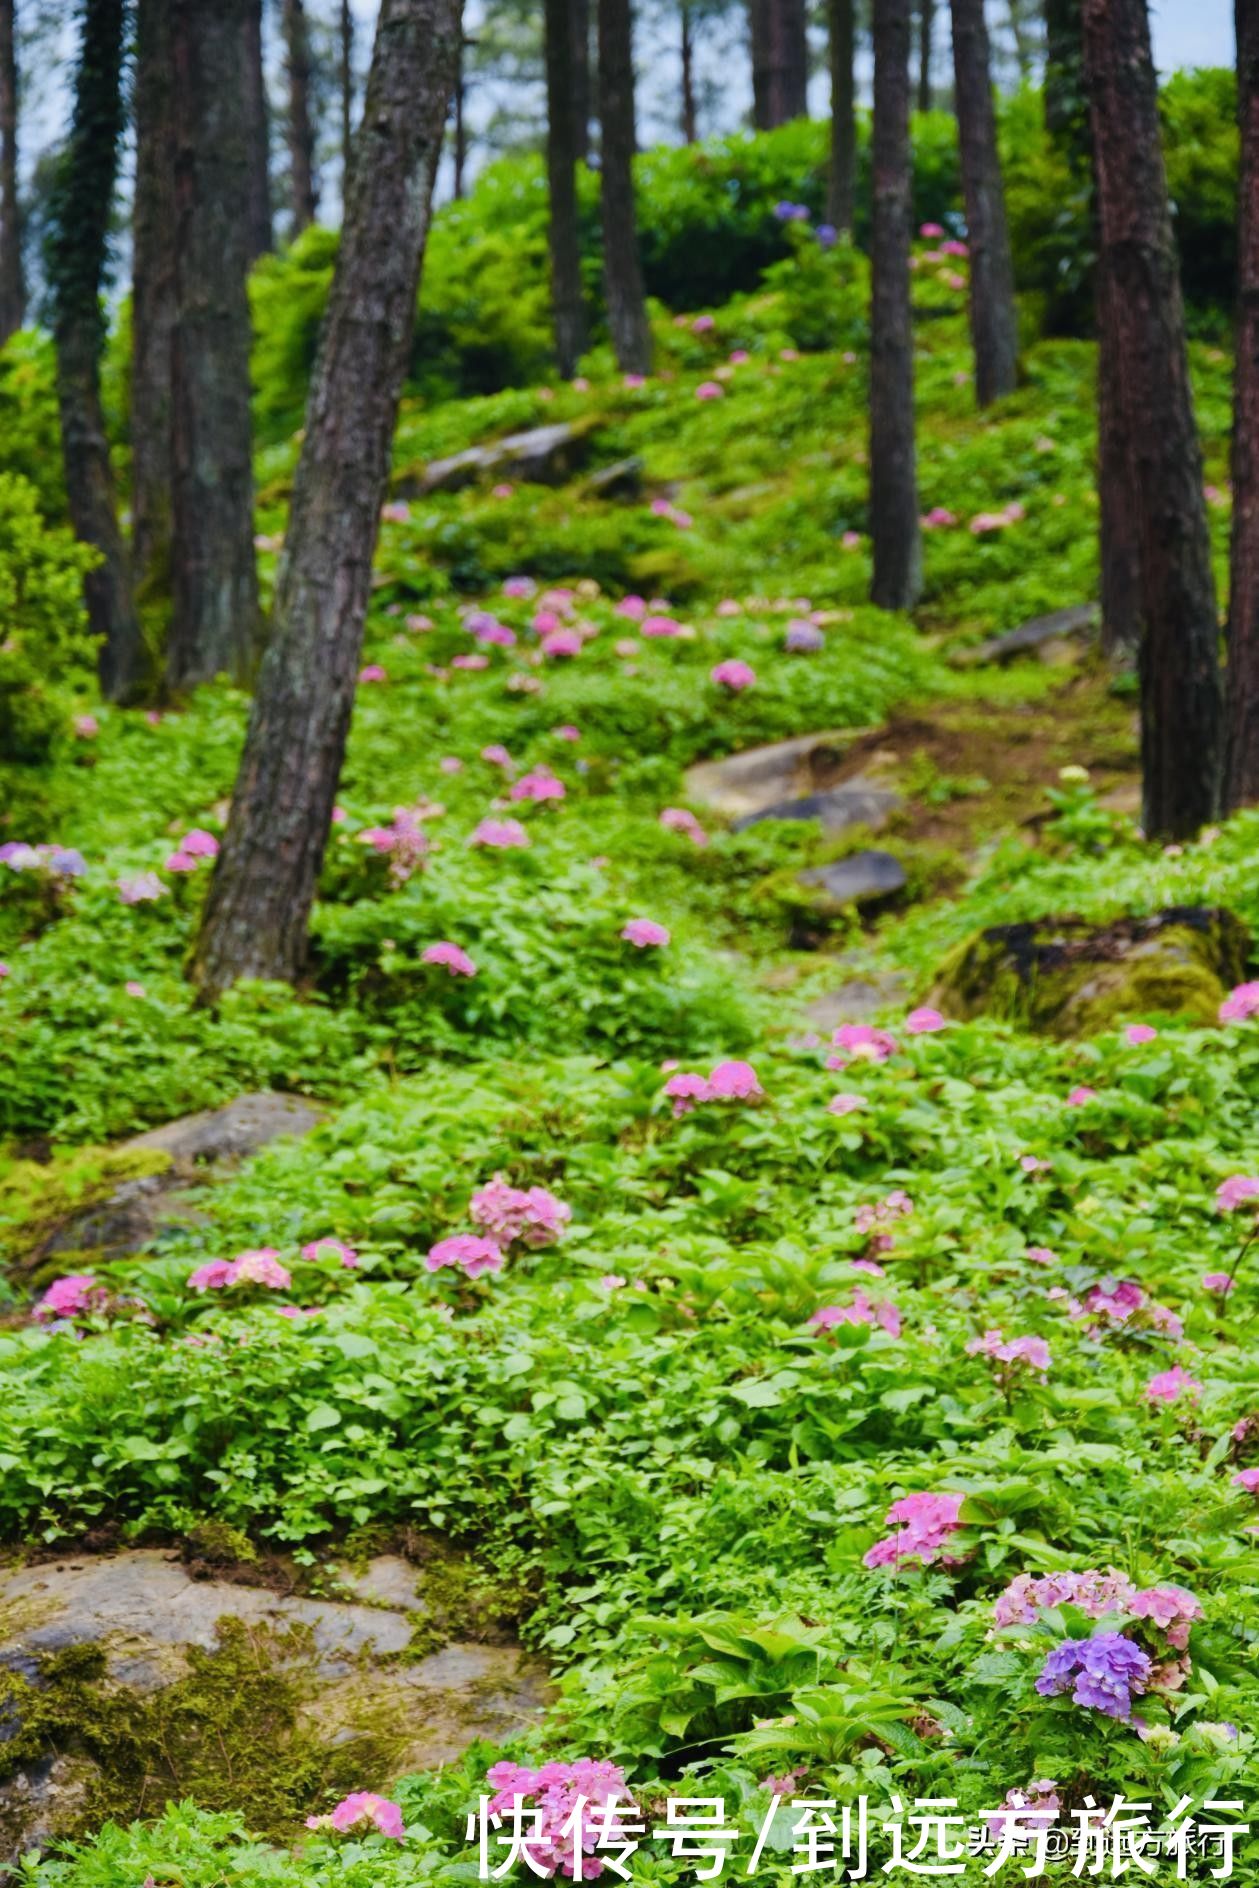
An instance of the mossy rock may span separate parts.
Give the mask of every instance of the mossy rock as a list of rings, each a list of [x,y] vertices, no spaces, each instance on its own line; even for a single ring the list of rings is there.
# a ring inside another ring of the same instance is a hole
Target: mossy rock
[[[1035,1031],[1063,1038],[1090,1035],[1127,1020],[1162,1014],[1204,1024],[1215,1022],[1222,997],[1245,976],[1251,949],[1250,933],[1233,913],[1218,907],[1173,907],[1143,918],[1122,918],[1100,927],[1071,916],[987,928],[956,947],[943,962],[927,1001],[947,1015],[965,1021],[984,1014],[1019,1023]]]

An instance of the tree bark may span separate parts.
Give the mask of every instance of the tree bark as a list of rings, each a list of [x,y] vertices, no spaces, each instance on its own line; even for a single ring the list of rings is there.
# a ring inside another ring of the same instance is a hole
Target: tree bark
[[[22,247],[22,226],[18,182],[18,73],[16,47],[14,0],[0,0],[0,345],[25,324],[26,292]]]
[[[597,0],[599,93],[601,116],[601,198],[605,293],[609,325],[616,359],[624,372],[646,374],[650,370],[652,346],[638,249],[632,166],[636,145],[631,0]]]
[[[1090,103],[1106,293],[1101,312],[1111,327],[1121,371],[1117,399],[1137,510],[1144,635],[1139,658],[1145,831],[1152,837],[1188,837],[1216,813],[1220,789],[1222,712],[1216,608],[1199,447],[1188,372],[1178,262],[1170,218],[1145,0],[1083,0],[1084,72]]]
[[[340,100],[341,118],[342,194],[343,207],[348,198],[348,188],[353,140],[354,89],[354,20],[351,0],[340,0]]]
[[[577,161],[584,163],[590,154],[590,128],[592,112],[591,83],[591,33],[590,0],[570,0],[570,22],[572,38],[572,81],[571,92],[574,121],[574,150]]]
[[[270,170],[269,111],[263,57],[263,0],[250,0],[243,21],[244,38],[241,68],[241,83],[244,89],[248,129],[249,155],[248,254],[250,263],[273,249],[274,239]]]
[[[828,0],[829,53],[831,84],[831,136],[827,204],[829,221],[838,230],[852,232],[854,220],[856,157],[855,68],[855,0]]]
[[[1241,157],[1238,192],[1239,226],[1239,275],[1232,453],[1233,502],[1230,571],[1227,714],[1224,807],[1227,812],[1259,801],[1259,12],[1251,0],[1237,0],[1235,12]]]
[[[461,39],[459,47],[453,101],[454,130],[453,147],[453,196],[456,201],[462,200],[465,193],[466,142],[465,114],[464,44]]]
[[[545,0],[544,25],[547,105],[547,137],[546,146],[549,204],[548,232],[555,341],[560,375],[572,379],[586,344],[586,321],[582,287],[577,213],[575,125],[572,107],[573,57],[570,0]]]
[[[886,609],[911,609],[921,592],[921,549],[916,480],[912,311],[910,291],[911,179],[909,136],[909,59],[911,35],[909,0],[873,0],[874,94],[872,145],[873,182],[870,431],[870,525],[873,555],[872,602]]]
[[[969,313],[975,360],[976,395],[981,408],[1013,391],[1017,383],[1018,326],[1012,258],[1008,232],[990,72],[990,50],[982,0],[951,0],[956,109],[970,257]]]
[[[935,0],[920,0],[920,12],[919,67],[917,91],[917,109],[921,112],[930,112],[933,103],[932,62],[935,8]]]
[[[752,82],[752,128],[758,132],[771,129],[770,102],[770,46],[769,13],[771,0],[747,0],[749,44]]]
[[[681,37],[680,46],[681,72],[681,103],[680,126],[683,142],[688,145],[696,143],[698,137],[696,96],[694,66],[694,25],[689,0],[682,0],[680,12]]]
[[[311,68],[308,25],[303,0],[282,0],[282,27],[286,52],[286,69],[289,89],[287,125],[293,234],[298,234],[315,221],[318,207],[318,181],[315,163],[315,144],[310,94]]]
[[[275,608],[274,635],[262,668],[222,851],[216,863],[194,961],[194,977],[211,997],[242,976],[292,979],[303,966],[307,932],[350,724],[381,504],[385,496],[396,415],[410,353],[419,278],[429,223],[432,191],[453,82],[461,26],[459,0],[383,0],[336,270],[313,379]]]
[[[807,115],[808,50],[805,0],[768,0],[770,65],[769,78],[769,112],[771,128]]]
[[[174,186],[176,211],[175,311],[172,332],[172,498],[174,543],[173,610],[167,665],[168,686],[179,689],[226,671],[245,680],[256,661],[261,635],[254,547],[249,359],[251,334],[247,291],[248,129],[239,77],[239,49],[247,0],[218,0],[213,8],[197,0],[168,0],[177,113]]]
[[[135,73],[136,167],[133,212],[132,369],[131,392],[132,490],[132,560],[137,596],[142,603],[169,598],[171,585],[172,485],[171,428],[171,340],[175,314],[175,215],[174,170],[176,102],[174,98],[168,0],[137,0]]]
[[[61,160],[51,206],[47,269],[53,304],[58,406],[69,511],[76,534],[101,552],[101,563],[84,578],[89,624],[99,640],[98,666],[102,691],[111,698],[124,698],[135,688],[140,668],[140,640],[131,587],[130,563],[117,518],[110,454],[100,395],[100,361],[106,335],[101,297],[106,279],[109,228],[125,114],[122,81],[125,28],[124,0],[85,0],[70,140]]]

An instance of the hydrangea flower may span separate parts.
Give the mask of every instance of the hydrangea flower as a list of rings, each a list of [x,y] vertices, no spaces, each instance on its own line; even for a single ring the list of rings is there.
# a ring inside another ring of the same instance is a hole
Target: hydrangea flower
[[[537,1249],[559,1240],[572,1215],[571,1208],[544,1188],[536,1186],[525,1190],[513,1188],[500,1173],[473,1195],[469,1207],[470,1217],[500,1246],[506,1246],[517,1240]]]
[[[888,1032],[867,1024],[845,1024],[835,1029],[831,1040],[837,1054],[828,1060],[827,1068],[843,1068],[849,1060],[867,1060],[877,1063],[887,1060],[897,1049],[896,1039]]]
[[[1098,1098],[1097,1090],[1085,1085],[1078,1085],[1071,1090],[1066,1098],[1066,1105],[1073,1107],[1085,1106]]]
[[[388,681],[387,672],[382,665],[375,663],[369,663],[360,669],[358,679],[361,684],[372,684]]]
[[[1234,1289],[1236,1281],[1229,1273],[1219,1272],[1211,1272],[1202,1276],[1202,1285],[1207,1292],[1220,1297],[1225,1297]]]
[[[543,655],[549,658],[572,658],[580,655],[583,645],[581,634],[574,628],[560,627],[542,637],[540,647]]]
[[[671,940],[671,934],[667,928],[652,920],[638,917],[627,922],[619,934],[621,938],[639,948],[656,947],[668,945]]]
[[[401,1842],[405,1836],[401,1809],[396,1802],[371,1792],[355,1792],[342,1799],[328,1815],[307,1817],[306,1826],[312,1829],[330,1828],[338,1832],[346,1832],[365,1822],[375,1827],[382,1835]]]
[[[615,607],[614,614],[633,621],[639,621],[647,614],[648,606],[646,599],[636,594],[631,594],[622,598]]]
[[[1074,1703],[1125,1721],[1131,1717],[1132,1698],[1143,1694],[1153,1670],[1149,1656],[1121,1633],[1104,1632],[1082,1640],[1067,1640],[1049,1652],[1035,1686],[1040,1695],[1050,1698],[1070,1691]]]
[[[1221,1023],[1247,1020],[1259,1010],[1259,981],[1241,983],[1232,990],[1219,1007],[1218,1018]]]
[[[695,815],[686,809],[669,807],[662,810],[659,816],[659,824],[666,829],[684,834],[699,848],[707,847],[708,836]]]
[[[866,1105],[864,1097],[857,1094],[840,1092],[834,1095],[827,1104],[827,1112],[839,1117],[843,1117]]]
[[[357,1253],[352,1247],[333,1237],[325,1237],[302,1246],[300,1255],[303,1261],[317,1263],[327,1258],[337,1258],[344,1268],[353,1269],[358,1265]]]
[[[879,1326],[896,1339],[901,1335],[901,1317],[898,1307],[891,1301],[873,1302],[859,1289],[850,1304],[843,1306],[831,1305],[822,1307],[812,1315],[809,1322],[823,1332],[843,1324]]]
[[[1218,1186],[1215,1198],[1216,1210],[1222,1213],[1235,1211],[1249,1202],[1259,1199],[1259,1178],[1239,1175],[1228,1178]]]
[[[938,1032],[948,1026],[946,1018],[933,1008],[924,1006],[913,1009],[905,1018],[904,1028],[907,1035],[918,1035]]]
[[[1048,1827],[1057,1818],[1061,1805],[1057,1793],[1058,1785],[1054,1780],[1040,1779],[1032,1782],[1023,1789],[1011,1789],[998,1809],[986,1815],[985,1820],[995,1841],[1002,1841],[1007,1823],[1013,1824],[1010,1834],[1015,1841],[1020,1833]]]
[[[434,1273],[446,1267],[455,1267],[463,1271],[470,1280],[488,1272],[498,1272],[503,1266],[503,1255],[499,1247],[490,1239],[468,1234],[459,1234],[438,1242],[430,1249],[423,1262],[427,1270]]]
[[[672,1100],[674,1116],[680,1116],[691,1111],[697,1102],[706,1101],[711,1098],[707,1078],[692,1072],[683,1072],[670,1076],[664,1087],[664,1095]]]
[[[118,881],[117,885],[120,901],[128,906],[155,901],[166,895],[166,889],[153,871],[133,875]]]
[[[896,1533],[874,1544],[864,1556],[864,1564],[871,1569],[884,1566],[898,1567],[902,1562],[916,1561],[925,1566],[939,1560],[942,1565],[957,1565],[958,1559],[943,1552],[951,1537],[962,1525],[959,1517],[963,1497],[955,1494],[916,1493],[902,1498],[891,1505],[885,1518],[885,1525],[896,1528]]]
[[[749,664],[739,659],[728,659],[719,663],[712,669],[710,680],[736,694],[756,684],[756,673]]]
[[[788,624],[784,640],[784,649],[789,653],[814,653],[825,647],[825,638],[821,629],[808,621],[794,620]]]
[[[49,1286],[32,1312],[33,1317],[38,1323],[53,1320],[68,1320],[87,1315],[104,1303],[106,1295],[103,1288],[92,1274],[63,1276]]]
[[[980,1336],[969,1341],[965,1347],[967,1355],[983,1355],[997,1362],[1011,1367],[1026,1366],[1029,1371],[1040,1373],[1043,1379],[1050,1366],[1051,1358],[1048,1345],[1044,1339],[1033,1335],[1028,1335],[1006,1340],[999,1329],[989,1329]]]
[[[490,1816],[511,1812],[518,1798],[535,1812],[522,1846],[527,1850],[527,1872],[544,1877],[572,1873],[573,1820],[576,1816],[584,1858],[580,1865],[583,1878],[593,1878],[602,1872],[603,1864],[594,1851],[599,1840],[616,1842],[620,1822],[615,1805],[624,1796],[627,1816],[633,1819],[633,1806],[628,1795],[624,1772],[612,1762],[582,1758],[569,1763],[551,1761],[533,1769],[505,1760],[487,1771],[487,1780],[495,1792],[487,1807]]]
[[[1204,1618],[1202,1603],[1189,1590],[1169,1584],[1143,1590],[1137,1593],[1127,1609],[1136,1617],[1150,1622],[1166,1635],[1169,1645],[1180,1652],[1187,1649],[1190,1625]]]
[[[1095,1620],[1112,1613],[1129,1611],[1137,1590],[1123,1574],[1112,1567],[1104,1570],[1070,1571],[1040,1575],[1018,1574],[994,1603],[994,1621],[999,1628],[1035,1623],[1040,1613],[1068,1603]]]
[[[1170,1405],[1186,1395],[1195,1400],[1202,1386],[1179,1365],[1152,1377],[1147,1384],[1144,1393],[1146,1400],[1152,1403],[1161,1402]]]
[[[493,849],[527,848],[530,844],[528,833],[520,823],[513,819],[486,818],[477,825],[469,839],[469,845],[487,847]]]
[[[422,953],[422,962],[445,968],[453,975],[459,975],[471,978],[477,974],[477,966],[462,948],[450,941],[443,940],[426,947]]]
[[[540,803],[563,800],[566,796],[566,790],[563,783],[546,769],[539,767],[525,774],[512,785],[509,796],[512,801]]]
[[[762,1097],[763,1092],[754,1068],[749,1063],[739,1060],[726,1060],[715,1066],[709,1077],[710,1096],[715,1099],[750,1099]]]
[[[1157,1029],[1147,1024],[1138,1023],[1127,1026],[1124,1032],[1125,1038],[1128,1043],[1135,1046],[1143,1045],[1157,1039],[1158,1033]]]
[[[698,384],[695,390],[695,397],[701,401],[709,401],[724,398],[724,389],[719,382],[712,380],[707,380]]]
[[[666,614],[652,614],[647,616],[640,622],[639,634],[648,639],[678,639],[684,634],[683,625],[675,618]]]
[[[184,835],[179,844],[179,850],[187,856],[194,858],[213,858],[217,856],[220,848],[216,837],[203,829],[194,828]]]
[[[1239,1471],[1232,1477],[1233,1485],[1241,1487],[1246,1493],[1259,1496],[1259,1468],[1252,1468]]]
[[[196,1269],[187,1280],[189,1289],[199,1291],[230,1288],[239,1285],[256,1285],[272,1288],[288,1288],[291,1284],[291,1274],[279,1261],[277,1251],[271,1247],[243,1251],[233,1261],[214,1260]]]

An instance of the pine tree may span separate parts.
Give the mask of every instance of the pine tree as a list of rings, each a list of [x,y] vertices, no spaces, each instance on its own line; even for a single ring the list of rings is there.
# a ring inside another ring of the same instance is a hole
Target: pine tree
[[[651,341],[638,248],[632,170],[636,142],[631,0],[598,0],[598,77],[602,136],[601,157],[601,195],[605,290],[609,325],[617,361],[624,372],[646,374],[651,366]]]
[[[1259,801],[1259,10],[1247,0],[1237,0],[1236,19],[1240,163],[1238,195],[1239,277],[1232,454],[1233,507],[1230,570],[1227,719],[1224,805],[1227,812]]]
[[[911,609],[921,590],[921,544],[918,514],[914,420],[913,340],[909,266],[912,222],[909,130],[911,18],[909,0],[873,0],[874,90],[872,149],[873,185],[870,422],[870,526],[873,554],[872,601],[886,609]]]
[[[1018,381],[1018,326],[1013,269],[992,93],[989,44],[983,0],[951,0],[956,107],[970,259],[969,313],[974,352],[977,401],[981,407],[1012,392]]]

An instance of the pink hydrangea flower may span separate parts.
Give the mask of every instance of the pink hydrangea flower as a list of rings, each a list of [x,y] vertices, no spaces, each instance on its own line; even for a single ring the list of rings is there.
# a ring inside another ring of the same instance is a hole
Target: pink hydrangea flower
[[[1043,1265],[1052,1265],[1057,1263],[1057,1256],[1052,1249],[1039,1246],[1027,1247],[1025,1255],[1029,1261]]]
[[[1250,981],[1237,986],[1232,990],[1219,1007],[1218,1018],[1221,1023],[1247,1020],[1259,1010],[1259,981]]]
[[[499,1246],[506,1246],[518,1240],[534,1248],[540,1248],[558,1241],[572,1217],[571,1208],[546,1189],[536,1185],[526,1190],[512,1187],[500,1173],[473,1195],[469,1207],[470,1218]]]
[[[558,628],[542,638],[540,646],[543,654],[550,658],[572,658],[578,656],[582,649],[582,637],[576,629],[568,628]]]
[[[357,1253],[352,1247],[333,1237],[325,1237],[302,1246],[300,1255],[303,1260],[310,1263],[316,1263],[328,1258],[337,1258],[344,1268],[355,1269],[358,1264]]]
[[[665,1086],[663,1094],[673,1102],[674,1116],[680,1116],[691,1111],[697,1103],[711,1099],[709,1084],[706,1078],[696,1073],[683,1072],[671,1075]]]
[[[561,724],[551,731],[556,738],[572,743],[580,742],[581,737],[580,729],[572,724]]]
[[[1157,1039],[1158,1033],[1157,1029],[1147,1024],[1138,1023],[1127,1026],[1124,1032],[1125,1038],[1129,1044],[1136,1046],[1142,1045]]]
[[[193,828],[179,842],[179,851],[192,858],[215,858],[220,850],[218,839],[206,830]]]
[[[1193,1594],[1181,1587],[1169,1584],[1139,1591],[1132,1599],[1128,1609],[1135,1617],[1148,1620],[1167,1636],[1168,1642],[1176,1651],[1187,1649],[1190,1626],[1204,1617],[1203,1605]]]
[[[124,986],[125,993],[134,998],[144,998],[146,994],[145,986],[138,981],[128,980]]]
[[[1218,1186],[1215,1198],[1216,1211],[1223,1213],[1234,1211],[1259,1198],[1259,1178],[1239,1175],[1228,1178]]]
[[[956,515],[946,508],[941,506],[933,506],[922,518],[920,522],[924,528],[930,530],[949,527],[955,525],[958,521]]]
[[[506,1760],[489,1768],[487,1780],[496,1793],[488,1805],[491,1816],[512,1811],[518,1798],[529,1806],[526,1870],[532,1875],[547,1878],[573,1874],[574,1827],[578,1830],[583,1857],[579,1866],[583,1879],[592,1879],[603,1872],[604,1864],[593,1851],[600,1840],[615,1845],[628,1839],[624,1832],[623,1815],[633,1824],[634,1812],[623,1771],[610,1762],[583,1758],[570,1763],[551,1761],[534,1770]]]
[[[653,614],[645,617],[640,624],[640,633],[645,639],[677,639],[683,635],[683,626],[674,617],[664,614]]]
[[[636,594],[631,594],[622,598],[615,607],[614,613],[618,616],[634,621],[640,621],[648,613],[648,604],[646,599]]]
[[[1084,1106],[1098,1098],[1096,1090],[1085,1085],[1078,1085],[1071,1090],[1066,1099],[1066,1105],[1074,1107]]]
[[[381,664],[371,663],[360,668],[358,679],[360,683],[370,684],[383,682],[387,680],[387,672]]]
[[[187,873],[194,872],[197,868],[197,859],[177,849],[164,860],[164,870],[175,873]]]
[[[166,889],[153,871],[149,871],[118,880],[117,885],[120,901],[129,906],[157,900],[166,895]]]
[[[667,928],[652,920],[643,918],[629,920],[619,934],[622,939],[641,949],[656,946],[664,946],[670,944],[671,934]]]
[[[968,1355],[983,1355],[997,1362],[1013,1367],[1023,1365],[1044,1377],[1050,1367],[1051,1359],[1048,1345],[1044,1339],[1034,1336],[1022,1336],[1006,1341],[1000,1329],[991,1329],[968,1342],[965,1348]]]
[[[509,796],[512,801],[538,803],[563,800],[566,796],[566,790],[562,782],[547,770],[539,767],[524,775],[512,785]]]
[[[73,726],[76,737],[83,739],[92,739],[99,733],[99,724],[95,716],[88,714],[81,714],[73,718]]]
[[[1211,1294],[1223,1297],[1233,1290],[1236,1281],[1230,1274],[1222,1272],[1212,1272],[1202,1276],[1202,1284],[1205,1290]]]
[[[279,1261],[277,1252],[270,1247],[243,1251],[232,1261],[214,1260],[198,1268],[188,1278],[188,1289],[199,1291],[230,1288],[239,1285],[255,1285],[286,1290],[291,1284],[291,1274]]]
[[[505,596],[516,599],[528,598],[534,594],[536,587],[534,581],[526,576],[517,575],[505,580],[502,587]]]
[[[735,693],[743,691],[756,683],[756,674],[749,664],[738,659],[727,659],[717,664],[711,671],[711,681]]]
[[[686,835],[698,847],[702,848],[708,845],[708,836],[695,815],[685,808],[664,808],[659,815],[659,822],[663,828]]]
[[[33,1318],[40,1323],[55,1319],[70,1320],[88,1314],[104,1302],[106,1294],[94,1275],[64,1275],[49,1286],[32,1312]]]
[[[871,1569],[886,1566],[898,1567],[902,1562],[916,1560],[925,1566],[938,1560],[944,1565],[956,1565],[959,1561],[943,1552],[952,1535],[962,1526],[959,1516],[963,1497],[955,1494],[916,1493],[905,1497],[892,1504],[885,1518],[885,1525],[897,1528],[896,1533],[876,1543],[864,1556],[864,1564]]]
[[[422,954],[422,962],[445,968],[453,975],[459,975],[471,978],[477,974],[477,967],[468,954],[457,945],[449,941],[440,941],[425,948]]]
[[[859,1289],[852,1302],[845,1306],[824,1306],[813,1314],[809,1322],[823,1332],[843,1324],[879,1326],[895,1339],[901,1335],[901,1317],[898,1307],[891,1301],[873,1302]]]
[[[712,1099],[752,1099],[761,1097],[763,1092],[755,1070],[748,1062],[737,1060],[727,1060],[715,1066],[709,1077],[709,1091]]]
[[[343,1834],[365,1822],[373,1825],[383,1836],[400,1841],[404,1840],[405,1832],[401,1809],[397,1803],[371,1792],[354,1792],[346,1797],[326,1816],[313,1816],[306,1819],[306,1826],[313,1829],[329,1828]]]
[[[1259,1468],[1252,1468],[1239,1471],[1232,1477],[1233,1485],[1240,1487],[1248,1494],[1259,1496]]]
[[[430,1249],[424,1261],[427,1271],[434,1273],[447,1266],[459,1268],[470,1280],[486,1273],[502,1270],[503,1255],[498,1245],[488,1238],[467,1234],[459,1234],[438,1242]]]
[[[708,380],[700,383],[695,390],[695,396],[698,400],[705,401],[717,400],[724,397],[724,388],[718,381]]]
[[[1125,1576],[1112,1567],[1104,1570],[1071,1571],[1041,1575],[1019,1574],[994,1603],[994,1622],[999,1627],[1036,1623],[1038,1612],[1051,1610],[1063,1604],[1073,1605],[1094,1620],[1109,1613],[1129,1611],[1137,1590]]]
[[[932,241],[942,238],[945,233],[944,228],[939,223],[928,221],[919,226],[919,235],[923,240]]]
[[[1181,1366],[1177,1366],[1153,1376],[1146,1385],[1144,1393],[1146,1400],[1155,1403],[1173,1404],[1184,1395],[1195,1401],[1201,1389],[1201,1384],[1196,1380]]]
[[[834,1030],[831,1041],[838,1054],[828,1060],[827,1067],[843,1068],[849,1060],[868,1060],[880,1064],[897,1050],[896,1039],[886,1031],[867,1024],[845,1024]]]
[[[443,756],[439,762],[439,769],[443,774],[452,775],[461,772],[464,766],[463,760],[456,756]]]
[[[527,848],[530,844],[528,833],[520,823],[513,819],[486,818],[479,823],[470,837],[469,845],[487,847],[493,849]]]
[[[919,1007],[912,1010],[905,1019],[904,1027],[907,1034],[916,1035],[937,1032],[947,1027],[947,1020],[935,1009],[928,1007]]]
[[[843,1117],[866,1105],[864,1096],[852,1093],[841,1092],[834,1095],[827,1104],[827,1111],[839,1117]]]

